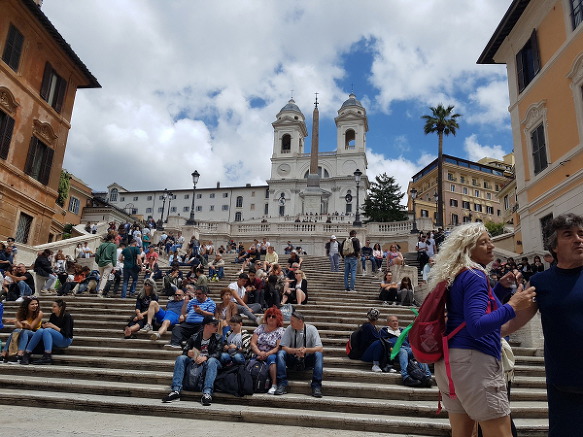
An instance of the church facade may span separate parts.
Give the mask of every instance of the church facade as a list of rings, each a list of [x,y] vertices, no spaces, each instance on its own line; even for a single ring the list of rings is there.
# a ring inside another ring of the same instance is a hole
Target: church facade
[[[313,219],[326,217],[336,221],[339,217],[352,216],[356,212],[357,188],[354,172],[358,169],[362,174],[359,189],[361,207],[368,188],[366,149],[366,134],[368,130],[366,110],[353,93],[339,108],[335,122],[337,131],[335,151],[318,152],[318,140],[319,117],[315,106],[311,148],[315,153],[305,152],[305,143],[308,133],[304,115],[292,98],[280,111],[272,124],[274,131],[273,151],[271,159],[271,175],[266,185],[256,186],[196,188],[195,211],[196,221],[224,221],[228,222],[251,221],[292,221],[305,219],[307,215]],[[105,195],[111,204],[143,218],[150,216],[154,218],[177,216],[188,218],[191,204],[192,189],[168,188],[172,193],[172,202],[163,202],[164,191],[129,191],[119,184],[113,182]]]

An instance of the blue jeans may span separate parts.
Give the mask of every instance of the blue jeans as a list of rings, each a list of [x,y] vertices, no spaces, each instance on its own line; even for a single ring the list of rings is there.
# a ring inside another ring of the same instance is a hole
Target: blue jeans
[[[228,352],[223,352],[220,358],[221,364],[226,365],[230,363],[232,363],[236,365],[244,364],[245,362],[245,358],[243,354],[239,352],[238,352],[231,356]]]
[[[16,328],[13,332],[7,339],[4,348],[4,350],[8,351],[9,346],[12,340],[12,334],[16,332],[20,332],[18,343],[18,351],[24,351],[30,339],[34,334],[34,332],[30,330],[24,329],[25,330]]]
[[[353,256],[347,256],[344,260],[345,263],[344,268],[344,285],[345,289],[350,290],[354,290],[355,286],[356,273],[357,269],[357,258]],[[350,283],[349,280],[349,275],[350,277]]]
[[[21,297],[28,296],[32,295],[32,290],[28,284],[24,281],[19,281],[16,283],[19,290],[20,296]]]
[[[306,355],[304,359],[306,369],[313,368],[311,387],[314,388],[322,386],[323,371],[323,352],[314,352],[316,353]],[[287,375],[287,365],[293,366],[298,363],[298,358],[293,355],[288,354],[285,350],[281,349],[277,354],[277,381],[280,386],[288,386]]]
[[[224,268],[225,267],[221,266],[215,269],[214,269],[211,267],[209,267],[209,277],[211,277],[217,274],[219,279],[222,279],[224,276]]]
[[[136,288],[138,279],[138,270],[135,268],[128,268],[123,267],[123,282],[122,289],[121,298],[126,298],[128,285],[130,277],[132,278],[132,284],[130,290],[130,296],[134,296]]]
[[[26,348],[26,352],[32,352],[41,340],[43,341],[44,349],[45,353],[52,353],[53,346],[61,348],[66,348],[72,343],[73,339],[71,338],[66,338],[59,332],[54,329],[50,328],[41,328],[36,331],[30,340]]]
[[[331,268],[332,273],[333,272],[338,272],[339,270],[339,254],[337,253],[334,254],[329,256]]]
[[[192,359],[186,355],[180,355],[176,357],[173,374],[171,390],[174,391],[180,392],[182,389],[186,368],[188,364]]]
[[[407,367],[409,359],[413,359],[414,357],[411,348],[407,346],[402,345],[400,349],[399,348],[398,358],[401,369],[401,373],[403,380],[409,376],[407,371]],[[431,373],[428,365],[423,363],[419,363],[420,367],[424,370],[426,376],[431,378]]]
[[[208,394],[212,395],[215,381],[218,372],[223,366],[219,360],[213,357],[208,359],[204,364],[206,368],[206,372],[203,387],[203,394]]]
[[[362,355],[360,359],[365,362],[372,362],[376,361],[380,362],[385,352],[385,348],[383,345],[381,340],[376,340],[371,343]]]

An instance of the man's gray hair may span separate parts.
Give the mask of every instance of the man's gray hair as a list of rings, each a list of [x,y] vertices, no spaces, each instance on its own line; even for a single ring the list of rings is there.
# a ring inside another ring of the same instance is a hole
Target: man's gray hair
[[[557,258],[554,248],[557,246],[558,235],[558,231],[568,229],[575,227],[583,228],[583,217],[572,213],[566,213],[558,216],[549,222],[545,227],[545,246],[551,253],[556,260]]]
[[[297,318],[299,320],[303,321],[305,320],[305,316],[300,312],[296,311],[294,311],[291,316]]]

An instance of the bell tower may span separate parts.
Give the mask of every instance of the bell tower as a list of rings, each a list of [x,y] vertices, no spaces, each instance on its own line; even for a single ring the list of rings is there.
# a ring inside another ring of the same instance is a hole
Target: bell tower
[[[338,111],[338,115],[335,119],[337,130],[337,154],[361,153],[366,151],[366,133],[368,130],[368,122],[366,114],[366,110],[356,98],[355,94],[351,93]]]
[[[280,111],[277,115],[277,119],[272,124],[274,131],[274,135],[273,158],[288,157],[295,155],[304,153],[304,142],[308,134],[307,128],[305,122],[305,118],[303,114],[292,98]]]

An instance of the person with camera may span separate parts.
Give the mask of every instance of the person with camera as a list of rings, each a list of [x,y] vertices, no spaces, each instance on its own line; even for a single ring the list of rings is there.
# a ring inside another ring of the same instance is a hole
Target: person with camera
[[[299,312],[294,312],[291,317],[290,324],[286,329],[280,343],[281,348],[277,354],[277,387],[274,394],[279,395],[285,394],[288,383],[287,376],[287,367],[298,371],[302,371],[308,369],[313,369],[311,385],[312,392],[312,396],[319,398],[322,397],[323,357],[323,347],[318,330],[314,325],[305,323],[304,319],[304,315]]]

